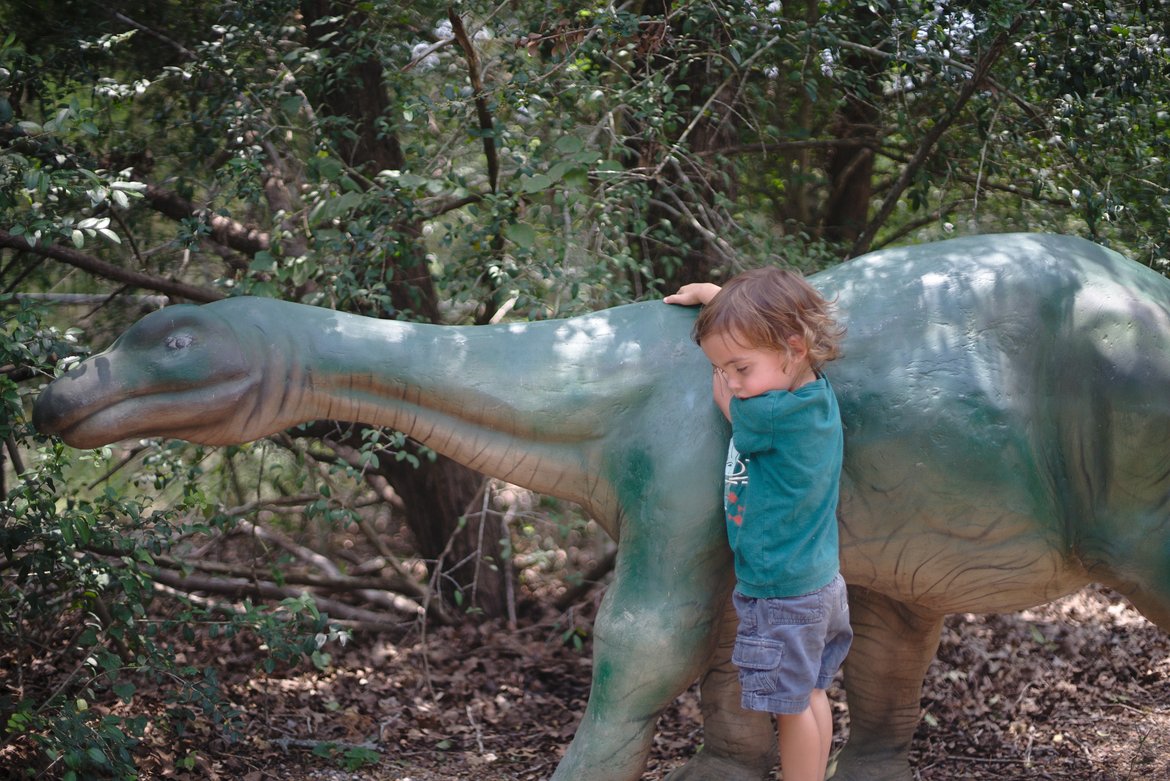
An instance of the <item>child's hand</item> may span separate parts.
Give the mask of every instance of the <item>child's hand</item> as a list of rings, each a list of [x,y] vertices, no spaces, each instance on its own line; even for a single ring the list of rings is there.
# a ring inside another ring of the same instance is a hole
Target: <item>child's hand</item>
[[[726,418],[730,421],[731,417],[730,412],[730,402],[732,395],[725,376],[719,369],[713,369],[713,398],[717,406],[722,412]]]
[[[665,303],[670,304],[689,306],[707,304],[722,289],[713,283],[692,283],[683,286],[674,294],[667,296],[663,299]]]

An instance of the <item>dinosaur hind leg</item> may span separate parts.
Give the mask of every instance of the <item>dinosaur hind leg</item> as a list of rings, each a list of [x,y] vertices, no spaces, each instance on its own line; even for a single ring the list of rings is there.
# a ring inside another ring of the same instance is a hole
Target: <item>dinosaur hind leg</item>
[[[1082,541],[1081,558],[1089,563],[1087,578],[1103,584],[1123,594],[1140,613],[1163,630],[1170,633],[1170,530],[1160,518],[1140,517],[1117,523],[1101,533]]]
[[[1170,634],[1170,586],[1160,589],[1149,583],[1139,584],[1129,579],[1117,577],[1111,573],[1098,578],[1099,582],[1117,591],[1126,597],[1130,602],[1143,616],[1166,632]]]
[[[777,759],[776,727],[770,714],[746,710],[741,707],[738,670],[731,661],[738,620],[729,598],[722,614],[718,640],[711,662],[700,683],[704,741],[702,750],[684,765],[668,774],[665,781],[759,781],[772,778]]]
[[[850,717],[850,738],[839,759],[834,781],[911,781],[908,750],[918,722],[922,681],[938,647],[943,620],[943,615],[918,609],[872,591],[851,586],[849,590],[851,621],[855,634],[853,646],[845,663],[845,687]]]
[[[1138,591],[1125,594],[1133,605],[1143,616],[1166,632],[1170,634],[1170,598],[1166,595],[1154,595],[1144,591]]]

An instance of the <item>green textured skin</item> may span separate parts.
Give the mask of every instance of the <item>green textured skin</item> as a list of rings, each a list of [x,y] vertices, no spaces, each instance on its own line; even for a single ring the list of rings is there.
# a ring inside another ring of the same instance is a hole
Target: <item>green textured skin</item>
[[[848,581],[856,640],[844,671],[852,731],[835,779],[909,781],[907,750],[917,722],[920,687],[946,613],[1012,611],[1053,599],[1094,581],[1117,588],[1164,630],[1170,622],[1170,280],[1096,245],[1069,237],[1012,234],[977,237],[873,253],[810,278],[838,306],[848,330],[844,357],[827,367],[840,401],[847,437],[841,508],[842,567]],[[532,489],[579,502],[619,542],[616,572],[596,621],[592,689],[586,712],[554,779],[578,781],[640,778],[659,712],[696,678],[702,678],[704,747],[671,781],[751,781],[772,777],[776,748],[771,719],[739,709],[736,673],[729,659],[736,618],[727,606],[733,576],[723,530],[720,482],[728,429],[710,399],[710,368],[688,334],[695,311],[656,303],[635,304],[569,320],[479,327],[431,326],[380,321],[274,300],[236,298],[199,307],[176,306],[148,315],[113,344],[50,384],[33,409],[35,425],[79,448],[135,437],[166,436],[213,444],[243,443],[313,419],[342,419],[394,427],[471,467]]]

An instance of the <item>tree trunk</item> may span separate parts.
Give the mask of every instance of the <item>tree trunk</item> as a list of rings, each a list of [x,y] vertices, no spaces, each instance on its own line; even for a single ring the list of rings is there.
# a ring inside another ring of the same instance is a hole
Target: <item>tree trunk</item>
[[[834,146],[829,154],[827,173],[830,187],[823,219],[823,237],[830,242],[851,243],[857,239],[867,222],[872,194],[872,180],[874,168],[874,153],[868,146]],[[876,106],[863,97],[851,93],[847,98],[833,132],[838,139],[870,138],[875,135],[878,112]],[[876,73],[872,78],[876,86]]]
[[[857,146],[835,146],[831,148],[826,167],[829,189],[821,221],[822,235],[828,241],[852,244],[865,228],[868,219],[875,159],[873,150],[859,141]],[[874,138],[878,135],[879,111],[871,96],[880,94],[880,78],[886,64],[868,55],[854,53],[844,59],[844,69],[865,74],[862,88],[848,92],[833,128],[834,137],[841,140]],[[856,21],[860,28],[875,28],[878,21],[873,11],[863,5],[855,8]]]
[[[430,562],[433,581],[444,600],[462,610],[476,609],[492,617],[505,615],[507,606],[506,569],[503,565],[502,541],[507,533],[500,513],[483,511],[486,478],[440,455],[434,462],[421,455],[418,468],[389,456],[380,459],[381,466],[404,503],[406,520],[423,556]]]
[[[649,128],[630,127],[630,137],[641,136],[637,159],[628,161],[632,167],[653,172],[651,201],[645,218],[650,236],[632,242],[651,266],[655,278],[666,280],[668,289],[692,282],[710,281],[713,271],[724,267],[729,257],[717,246],[726,227],[720,223],[721,211],[715,206],[721,196],[733,201],[737,183],[714,163],[690,166],[689,160],[703,158],[703,154],[733,145],[736,137],[736,123],[730,119],[735,109],[739,81],[725,78],[719,58],[713,56],[692,62],[675,79],[677,85],[685,84],[692,103],[683,111],[688,118],[703,113],[689,126],[680,147],[684,154],[675,154],[665,145],[681,139],[656,140]],[[641,15],[644,20],[637,52],[647,62],[635,70],[655,69],[655,59],[676,57],[678,52],[658,50],[671,39],[667,26],[672,3],[668,0],[645,0]],[[672,243],[655,236],[663,231],[660,225],[667,225]],[[711,100],[711,84],[720,94]]]
[[[445,596],[455,604],[456,594],[462,594],[462,608],[471,607],[469,600],[474,594],[474,606],[490,617],[506,614],[506,587],[501,544],[503,533],[498,518],[474,517],[464,522],[468,508],[480,492],[483,476],[451,460],[420,458],[417,469],[391,454],[380,455],[381,467],[405,505],[405,519],[418,543],[420,555],[442,571],[431,570]],[[352,120],[352,133],[338,133],[333,143],[348,165],[371,172],[407,167],[403,152],[395,134],[384,129],[392,126],[393,111],[384,87],[382,65],[373,53],[363,58],[347,42],[346,30],[358,30],[367,20],[348,5],[327,0],[303,0],[300,5],[306,28],[318,46],[333,53],[332,61],[349,65],[329,79],[330,87],[314,97],[332,113]],[[397,230],[404,239],[386,281],[394,307],[400,312],[412,312],[419,319],[437,323],[439,319],[438,297],[418,241],[418,225],[403,224]],[[321,19],[345,16],[344,22],[317,24]]]

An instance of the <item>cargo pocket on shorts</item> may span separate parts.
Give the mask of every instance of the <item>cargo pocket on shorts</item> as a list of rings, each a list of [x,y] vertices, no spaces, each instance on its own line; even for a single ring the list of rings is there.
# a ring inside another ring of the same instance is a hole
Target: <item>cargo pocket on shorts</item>
[[[741,687],[745,694],[769,695],[775,692],[778,687],[778,671],[784,652],[784,644],[779,641],[764,638],[738,637],[733,648],[732,661],[739,670]]]

